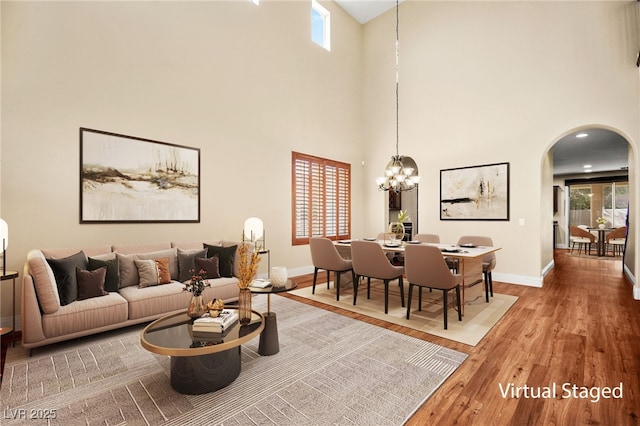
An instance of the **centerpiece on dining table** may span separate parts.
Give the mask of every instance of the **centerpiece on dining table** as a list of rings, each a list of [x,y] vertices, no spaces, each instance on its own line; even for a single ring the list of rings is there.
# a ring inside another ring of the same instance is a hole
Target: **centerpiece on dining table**
[[[597,223],[599,228],[602,229],[604,229],[607,221],[604,217],[598,217],[596,220]]]

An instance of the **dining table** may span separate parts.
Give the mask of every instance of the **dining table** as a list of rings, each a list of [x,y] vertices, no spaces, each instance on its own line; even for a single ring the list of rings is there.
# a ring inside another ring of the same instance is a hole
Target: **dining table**
[[[598,235],[596,243],[598,257],[605,256],[606,252],[606,233],[614,230],[616,228],[600,227],[591,227],[587,228],[590,232],[597,231]]]
[[[457,260],[458,273],[462,275],[461,296],[462,313],[464,316],[464,306],[473,302],[483,297],[483,289],[481,285],[476,285],[483,282],[483,257],[488,254],[493,253],[501,249],[499,246],[478,246],[471,244],[461,244],[425,243],[417,241],[396,241],[382,240],[371,238],[363,238],[363,240],[374,241],[380,244],[382,249],[386,252],[403,253],[407,244],[416,244],[431,245],[439,248],[444,257]],[[340,254],[346,258],[350,258],[350,244],[352,240],[337,240],[335,244]]]

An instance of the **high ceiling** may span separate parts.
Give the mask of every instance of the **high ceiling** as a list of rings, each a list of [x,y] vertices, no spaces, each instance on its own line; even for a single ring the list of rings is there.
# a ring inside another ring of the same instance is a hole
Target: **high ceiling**
[[[584,165],[591,164],[590,173],[627,171],[628,165],[628,144],[626,140],[616,133],[601,129],[590,129],[585,131],[573,133],[565,137],[556,143],[552,149],[554,156],[554,175],[569,175],[585,173]],[[360,23],[364,24],[374,18],[395,7],[396,0],[335,0],[337,4]],[[576,138],[576,133],[587,133],[588,137]],[[399,0],[400,4],[405,0]]]
[[[396,0],[335,0],[337,4],[360,23],[363,24],[383,13],[393,8],[396,4]],[[401,3],[405,0],[398,0]]]

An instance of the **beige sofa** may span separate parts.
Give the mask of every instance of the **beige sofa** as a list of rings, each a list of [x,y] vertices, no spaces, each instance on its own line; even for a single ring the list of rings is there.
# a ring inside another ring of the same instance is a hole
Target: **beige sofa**
[[[167,314],[184,311],[189,303],[192,294],[184,290],[184,285],[180,278],[184,280],[189,273],[185,268],[193,263],[194,256],[201,254],[206,245],[225,248],[240,246],[238,242],[215,240],[202,241],[172,242],[154,244],[120,245],[82,248],[40,249],[31,250],[28,254],[23,273],[21,321],[22,327],[22,346],[28,349],[105,331],[151,321]],[[77,258],[79,252],[93,262],[108,262],[117,259],[117,291],[105,291],[99,296],[62,303],[54,271],[47,260],[64,262],[71,256]],[[140,277],[135,270],[135,260],[153,259],[167,258],[172,282],[159,285],[140,286]],[[211,287],[205,289],[203,294],[205,301],[218,298],[228,302],[238,299],[238,256],[231,248],[228,253],[233,253],[233,276],[210,279]]]

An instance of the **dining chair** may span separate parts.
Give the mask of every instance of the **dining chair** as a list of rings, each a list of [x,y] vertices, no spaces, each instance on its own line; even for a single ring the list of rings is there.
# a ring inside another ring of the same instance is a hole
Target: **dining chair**
[[[432,243],[436,244],[440,243],[440,239],[439,235],[435,234],[417,234],[413,237],[415,241],[419,241],[423,243]],[[457,273],[459,265],[457,259],[450,257],[445,257],[445,260],[449,268],[456,273]]]
[[[425,243],[440,243],[440,239],[439,235],[435,234],[416,234],[413,238],[413,240],[418,241]]]
[[[626,242],[627,230],[626,226],[621,226],[608,233],[605,239],[607,252],[610,248],[614,256],[617,256],[618,254],[622,255],[622,251],[624,246]]]
[[[404,267],[391,265],[380,244],[374,241],[357,241],[353,240],[351,245],[353,272],[353,305],[356,305],[357,295],[360,278],[367,277],[367,298],[370,298],[370,292],[371,278],[383,280],[385,289],[385,314],[388,314],[389,282],[397,279],[400,287],[401,307],[405,307],[403,281]]]
[[[336,291],[336,300],[339,301],[340,291],[340,278],[342,273],[352,271],[352,261],[344,259],[339,253],[336,247],[330,239],[322,237],[313,237],[309,239],[309,244],[311,252],[312,262],[314,266],[314,273],[312,290],[312,294],[315,294],[315,290],[318,270],[322,269],[327,271],[327,288],[329,290],[330,272],[334,272],[335,278],[334,284]]]
[[[489,303],[489,292],[492,298],[493,296],[492,275],[492,271],[495,267],[496,263],[496,257],[494,252],[484,255],[482,259],[483,272],[485,285],[486,302]],[[485,246],[489,247],[493,246],[492,238],[485,236],[461,236],[458,241],[458,245],[469,244],[477,246]]]
[[[578,244],[579,255],[584,247],[586,253],[591,254],[591,245],[596,242],[596,236],[579,226],[571,225],[569,228],[570,232],[571,252],[572,254],[576,244]]]
[[[410,319],[412,292],[414,286],[419,286],[419,305],[418,310],[422,309],[422,291],[423,287],[442,290],[443,294],[444,314],[444,329],[448,329],[448,301],[449,291],[455,289],[456,293],[456,301],[459,321],[462,321],[462,316],[460,292],[460,287],[463,278],[462,275],[452,273],[438,248],[434,246],[424,245],[410,245],[405,248],[405,269],[407,280],[409,283],[406,318]]]

